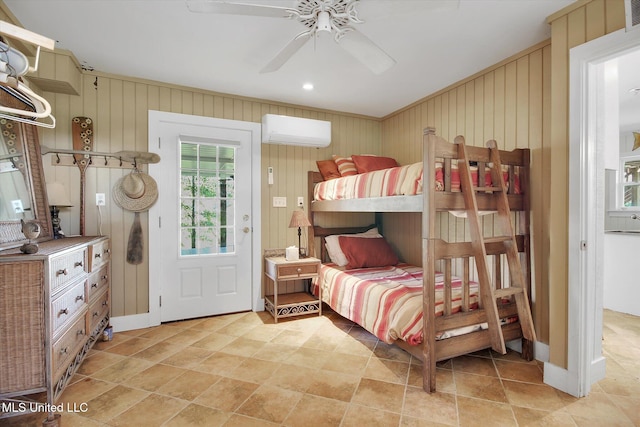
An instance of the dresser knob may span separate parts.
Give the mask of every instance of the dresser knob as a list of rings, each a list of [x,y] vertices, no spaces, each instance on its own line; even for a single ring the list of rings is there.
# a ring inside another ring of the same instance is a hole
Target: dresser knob
[[[297,272],[300,274],[302,271],[302,269],[301,268],[297,268]]]
[[[82,261],[78,261],[74,263],[74,267],[81,267],[83,266],[83,262]]]
[[[64,269],[58,270],[56,273],[57,276],[62,275],[66,275],[68,274],[68,270],[66,268]]]
[[[59,310],[58,316],[65,315],[69,314],[68,313],[68,309],[66,308]]]
[[[83,329],[79,329],[78,331],[77,329],[77,336],[84,335],[84,331]]]
[[[76,295],[75,302],[82,300],[84,300],[84,299],[83,295],[78,295],[77,297]]]
[[[100,253],[96,253],[94,257],[95,258],[101,258],[102,255]]]
[[[103,280],[107,280],[108,279],[108,275],[105,275],[101,276],[102,281]]]
[[[93,283],[91,286],[91,288],[97,288],[98,284],[97,283]]]
[[[67,354],[68,352],[68,347],[64,347],[66,348],[61,348],[60,350],[60,354]]]

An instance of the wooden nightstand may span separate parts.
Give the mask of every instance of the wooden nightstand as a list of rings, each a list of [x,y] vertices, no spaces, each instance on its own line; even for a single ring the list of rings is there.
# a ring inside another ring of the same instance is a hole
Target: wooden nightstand
[[[278,295],[278,283],[286,281],[308,279],[310,280],[318,276],[320,265],[320,260],[316,258],[310,257],[294,261],[287,261],[284,256],[265,257],[265,276],[273,282],[273,295],[265,295],[265,307],[274,317],[275,323],[280,318],[316,313],[321,314],[322,303],[320,294],[318,298],[306,292],[298,292]]]

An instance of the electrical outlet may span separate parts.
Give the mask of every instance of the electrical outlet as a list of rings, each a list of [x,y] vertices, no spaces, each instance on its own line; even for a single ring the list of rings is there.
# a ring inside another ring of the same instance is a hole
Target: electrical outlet
[[[285,207],[287,206],[287,202],[286,197],[273,197],[273,207]]]
[[[300,196],[298,196],[297,199],[297,206],[299,207],[303,207],[304,205],[304,197]]]
[[[105,206],[106,204],[105,194],[103,193],[96,193],[96,206]]]

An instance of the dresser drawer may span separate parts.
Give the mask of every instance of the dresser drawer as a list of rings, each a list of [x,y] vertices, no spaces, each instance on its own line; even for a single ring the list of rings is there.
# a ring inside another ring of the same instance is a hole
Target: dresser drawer
[[[110,247],[110,240],[104,240],[94,244],[89,247],[89,267],[87,271],[91,272],[95,272],[103,265],[109,261],[111,252]]]
[[[84,248],[79,250],[68,253],[51,259],[50,264],[50,284],[51,294],[53,295],[59,291],[76,278],[85,274],[86,258],[86,251]]]
[[[54,336],[60,333],[66,322],[75,317],[76,314],[83,310],[86,305],[85,285],[85,281],[79,281],[55,299],[51,304],[51,325]]]
[[[60,377],[66,368],[77,353],[77,349],[82,346],[88,337],[84,317],[81,317],[69,327],[63,335],[54,342],[52,349],[52,371],[54,374],[54,383]]]
[[[96,271],[90,275],[87,281],[87,301],[92,302],[93,298],[104,290],[109,288],[109,265],[108,263],[102,266],[98,271]]]
[[[93,333],[95,329],[100,322],[109,312],[109,293],[107,289],[105,289],[104,293],[99,295],[96,294],[97,298],[90,306],[86,316],[86,321],[87,329],[89,333]]]

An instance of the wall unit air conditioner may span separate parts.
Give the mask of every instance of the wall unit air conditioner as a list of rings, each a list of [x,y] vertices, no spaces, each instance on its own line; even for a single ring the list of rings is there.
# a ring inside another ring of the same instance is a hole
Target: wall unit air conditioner
[[[327,147],[331,141],[331,122],[325,121],[271,114],[267,114],[262,117],[262,143],[302,146],[305,147]]]
[[[640,28],[640,0],[625,0],[626,31]]]

